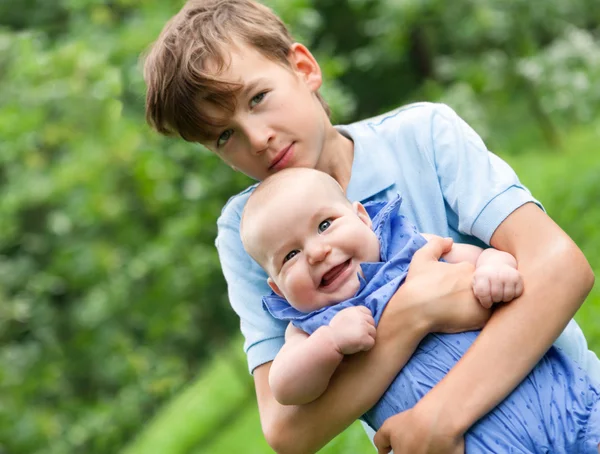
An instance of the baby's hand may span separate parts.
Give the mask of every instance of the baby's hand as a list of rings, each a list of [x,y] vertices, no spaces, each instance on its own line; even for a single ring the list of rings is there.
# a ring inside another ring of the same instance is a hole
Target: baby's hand
[[[508,302],[520,296],[523,291],[523,282],[521,274],[513,267],[506,264],[499,264],[497,265],[484,265],[479,267],[474,271],[473,282],[473,291],[483,307],[489,308],[495,303],[504,302]]]
[[[337,345],[339,351],[345,355],[369,350],[374,346],[376,333],[375,322],[370,310],[363,306],[357,306],[344,309],[334,316],[329,325],[334,341]]]

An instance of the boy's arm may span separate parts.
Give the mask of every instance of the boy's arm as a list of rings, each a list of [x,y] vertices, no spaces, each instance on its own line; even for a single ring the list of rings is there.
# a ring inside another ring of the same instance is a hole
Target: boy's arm
[[[483,326],[490,314],[474,300],[471,284],[473,266],[467,264],[451,265],[437,261],[442,253],[450,249],[451,241],[444,239],[435,239],[419,250],[413,258],[407,279],[387,305],[377,328],[375,345],[370,351],[350,356],[340,364],[333,376],[325,393],[313,402],[299,406],[282,406],[274,397],[268,382],[271,361],[254,369],[254,378],[262,427],[268,442],[277,453],[306,453],[315,452],[340,433],[376,403],[426,334],[432,331],[458,332]]]
[[[510,393],[531,370],[556,339],[580,306],[593,286],[594,276],[584,255],[568,236],[540,209],[531,202],[516,210],[504,220],[492,236],[491,243],[495,248],[513,254],[526,284],[524,294],[513,304],[498,307],[474,343],[464,356],[440,383],[436,386],[412,409],[388,419],[377,434],[375,440],[381,453],[390,447],[397,453],[459,453],[463,434],[480,418],[488,412]]]

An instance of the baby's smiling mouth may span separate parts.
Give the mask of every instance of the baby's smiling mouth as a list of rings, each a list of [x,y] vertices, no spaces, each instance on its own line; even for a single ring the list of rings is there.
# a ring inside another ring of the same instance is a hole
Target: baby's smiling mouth
[[[350,266],[351,259],[348,260],[339,265],[336,266],[323,275],[320,285],[321,288],[325,288],[332,284],[336,279],[341,274]]]

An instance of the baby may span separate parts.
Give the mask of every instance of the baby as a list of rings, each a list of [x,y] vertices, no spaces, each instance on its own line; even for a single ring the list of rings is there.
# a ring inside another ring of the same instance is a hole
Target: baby
[[[291,322],[286,332],[286,343],[274,361],[269,378],[275,396],[282,404],[304,404],[320,396],[345,355],[367,350],[374,346],[377,323],[386,304],[406,277],[412,256],[426,241],[427,235],[420,234],[399,213],[401,200],[364,206],[347,200],[341,188],[333,178],[316,170],[297,168],[280,171],[260,184],[249,199],[244,211],[241,229],[242,241],[248,253],[266,270],[273,295],[264,298],[264,304],[274,317]],[[519,386],[495,409],[476,423],[465,435],[466,452],[598,452],[600,432],[599,394],[580,367],[553,346]],[[431,334],[425,338],[378,403],[362,417],[376,430],[389,417],[410,408],[446,375],[474,341],[478,332],[453,334]],[[507,302],[521,295],[523,284],[514,257],[501,251],[456,243],[442,259],[452,263],[467,261],[475,264],[473,291],[485,308],[496,302]]]

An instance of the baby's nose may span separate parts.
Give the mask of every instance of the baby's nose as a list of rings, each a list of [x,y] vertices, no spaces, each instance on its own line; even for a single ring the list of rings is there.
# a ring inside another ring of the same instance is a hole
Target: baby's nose
[[[327,256],[331,251],[331,246],[320,243],[311,247],[308,255],[309,263],[312,265],[322,262]]]

